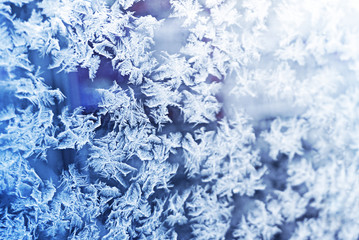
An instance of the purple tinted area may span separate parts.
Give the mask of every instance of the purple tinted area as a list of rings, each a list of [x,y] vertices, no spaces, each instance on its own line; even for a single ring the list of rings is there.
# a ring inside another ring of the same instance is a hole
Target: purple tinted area
[[[77,72],[69,73],[68,78],[70,87],[68,91],[70,102],[71,108],[75,109],[74,108],[82,106],[85,107],[85,112],[92,112],[96,110],[99,102],[101,101],[100,95],[97,93],[96,89],[102,88],[106,89],[113,85],[114,80],[115,81],[122,86],[127,84],[128,78],[120,75],[118,71],[113,69],[112,65],[110,60],[105,58],[101,58],[101,62],[98,71],[97,71],[95,79],[91,80],[89,77],[89,69],[79,68]]]
[[[135,17],[136,16],[143,16],[150,15],[158,19],[162,19],[168,17],[170,13],[171,6],[169,0],[149,0],[147,1],[140,1],[134,4],[129,10],[134,12]]]

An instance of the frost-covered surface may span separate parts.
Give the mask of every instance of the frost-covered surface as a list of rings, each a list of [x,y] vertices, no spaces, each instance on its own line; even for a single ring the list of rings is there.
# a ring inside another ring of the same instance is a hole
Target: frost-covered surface
[[[241,239],[359,239],[359,228],[359,5],[356,0],[300,0],[145,0],[42,0],[0,0],[0,239]]]

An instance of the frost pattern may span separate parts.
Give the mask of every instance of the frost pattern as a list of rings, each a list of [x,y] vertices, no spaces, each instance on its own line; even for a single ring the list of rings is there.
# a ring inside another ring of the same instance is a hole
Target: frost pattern
[[[354,1],[337,1],[205,0],[147,1],[101,0],[0,0],[0,239],[295,239],[359,239],[358,210],[358,105],[358,49],[356,41],[359,35],[359,28],[354,24],[358,19],[359,5]],[[82,81],[97,84],[91,96],[99,99],[95,109],[72,105],[71,89],[64,95],[64,87],[55,79],[70,80],[74,73]],[[105,71],[111,71],[111,86],[100,85]],[[171,37],[171,28],[176,28],[176,34]]]

